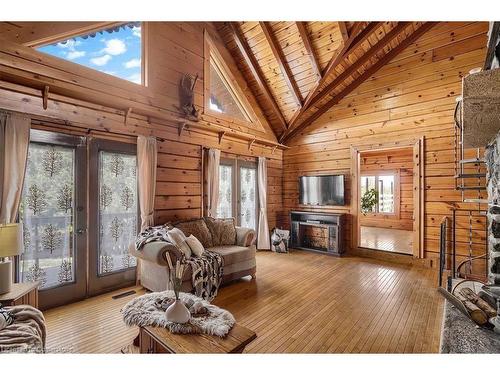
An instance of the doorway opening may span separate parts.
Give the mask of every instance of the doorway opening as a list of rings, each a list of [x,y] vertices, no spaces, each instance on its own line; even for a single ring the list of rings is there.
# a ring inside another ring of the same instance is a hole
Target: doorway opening
[[[353,149],[354,172],[353,187],[353,210],[355,217],[354,243],[358,248],[367,249],[412,256],[421,258],[422,244],[422,213],[421,206],[422,196],[421,181],[422,177],[421,148],[422,140],[407,144],[377,149],[365,148]]]

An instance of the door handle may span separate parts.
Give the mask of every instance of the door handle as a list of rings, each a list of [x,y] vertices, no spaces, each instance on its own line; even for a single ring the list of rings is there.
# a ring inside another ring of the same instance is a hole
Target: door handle
[[[76,233],[80,235],[86,233],[87,229],[85,228],[80,228],[78,229],[77,229]]]

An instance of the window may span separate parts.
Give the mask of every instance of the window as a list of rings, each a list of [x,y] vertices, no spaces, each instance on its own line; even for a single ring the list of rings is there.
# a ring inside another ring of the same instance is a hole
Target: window
[[[256,163],[239,160],[222,159],[219,168],[219,200],[217,210],[217,217],[224,218],[235,217],[238,225],[245,227],[256,229],[257,227],[258,192],[257,177],[257,167]]]
[[[244,91],[238,84],[238,80],[229,67],[234,62],[229,62],[225,60],[217,48],[214,40],[206,30],[205,34],[204,55],[205,53],[204,71],[204,112],[215,117],[225,119],[232,122],[237,122],[245,126],[258,127],[260,131],[264,129],[246,96]]]
[[[212,56],[210,58],[210,109],[219,113],[223,113],[230,116],[238,119],[242,121],[251,121],[249,117],[245,112],[243,107],[238,101],[231,87],[224,77],[220,68]]]
[[[140,22],[132,22],[84,35],[78,36],[49,45],[41,46],[36,48],[37,50],[65,60],[79,64],[122,79],[138,84],[143,84],[142,53],[142,28]]]
[[[361,195],[361,199],[369,194],[370,190],[374,190],[378,193],[378,198],[374,204],[365,208],[364,212],[373,213],[394,214],[398,214],[398,186],[399,182],[397,173],[383,173],[385,174],[367,175],[361,176],[361,184],[360,189]]]

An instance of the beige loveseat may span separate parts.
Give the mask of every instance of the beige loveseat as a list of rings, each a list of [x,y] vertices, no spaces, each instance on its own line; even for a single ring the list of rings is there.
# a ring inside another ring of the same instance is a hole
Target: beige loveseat
[[[179,229],[187,236],[193,235],[198,238],[205,248],[220,254],[224,259],[223,276],[223,284],[249,275],[255,278],[256,268],[255,254],[256,250],[255,241],[256,235],[254,230],[235,226],[233,219],[222,219],[203,218],[178,222],[169,224]],[[130,254],[140,259],[140,281],[142,286],[151,291],[162,291],[168,288],[169,270],[165,255],[168,251],[173,262],[181,258],[181,252],[171,243],[159,241],[155,241],[147,244],[138,252],[133,244],[129,249]],[[182,291],[189,292],[193,289],[191,280],[192,272],[189,266],[185,271],[183,279]]]

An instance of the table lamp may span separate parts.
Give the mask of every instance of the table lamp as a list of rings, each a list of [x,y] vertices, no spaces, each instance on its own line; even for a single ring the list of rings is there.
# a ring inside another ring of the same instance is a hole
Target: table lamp
[[[23,228],[22,224],[13,223],[11,224],[0,224],[0,294],[8,293],[11,290],[13,274],[12,269],[12,261],[7,257],[12,257],[21,254],[23,249]]]

